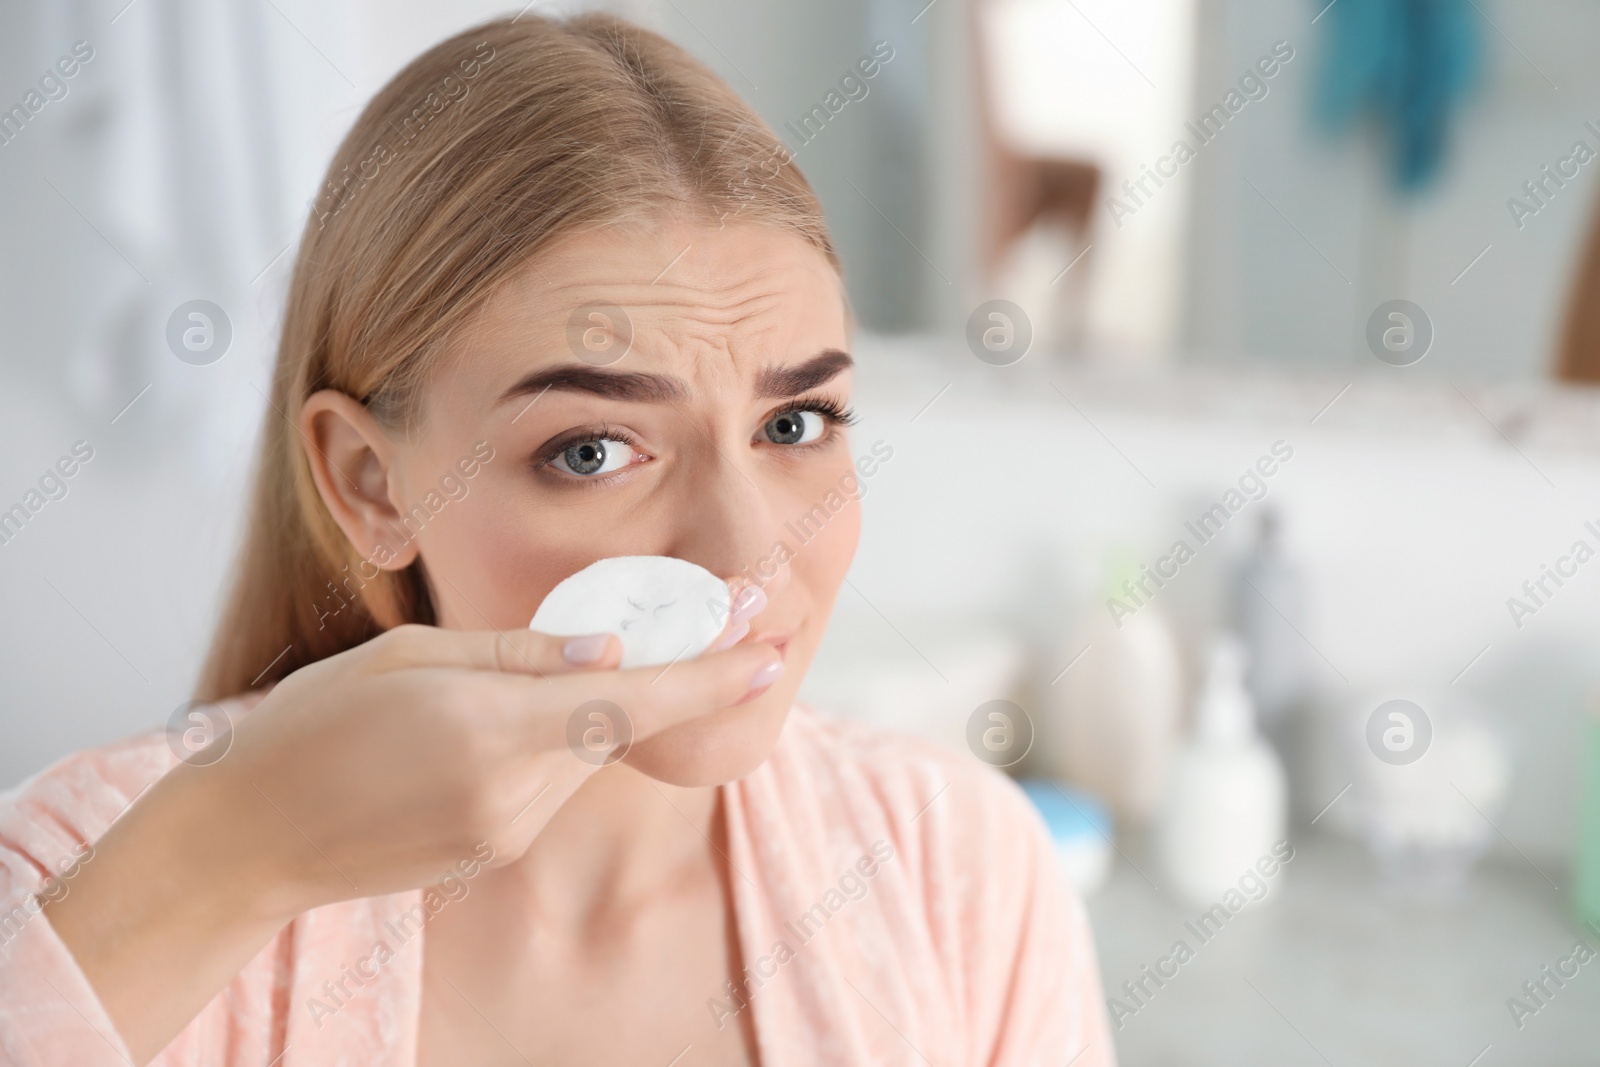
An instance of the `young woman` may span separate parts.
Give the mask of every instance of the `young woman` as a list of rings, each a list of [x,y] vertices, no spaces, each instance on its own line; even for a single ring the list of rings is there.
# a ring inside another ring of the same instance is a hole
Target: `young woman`
[[[1003,777],[973,761],[831,721],[792,705],[857,544],[859,476],[891,446],[853,458],[846,437],[851,361],[838,262],[812,191],[772,133],[719,80],[668,42],[614,18],[497,21],[445,42],[413,62],[373,99],[341,147],[303,236],[286,317],[246,544],[197,696],[233,724],[223,756],[180,760],[160,734],[68,758],[6,798],[0,817],[0,1061],[17,1064],[869,1064],[1112,1064],[1088,927],[1025,800]],[[622,670],[615,636],[553,638],[525,626],[554,584],[597,559],[621,555],[676,555],[729,578],[734,611],[717,650],[663,669]],[[575,713],[599,699],[633,740],[622,761],[597,761],[568,741]],[[802,545],[785,527],[821,504],[826,517]]]

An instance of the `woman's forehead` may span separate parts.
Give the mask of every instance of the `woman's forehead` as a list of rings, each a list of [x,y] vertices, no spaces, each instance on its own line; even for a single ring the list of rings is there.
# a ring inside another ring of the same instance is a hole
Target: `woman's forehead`
[[[496,293],[462,337],[463,354],[473,353],[473,377],[510,378],[572,361],[624,370],[653,370],[685,375],[756,371],[756,366],[804,360],[824,351],[848,348],[843,296],[838,276],[824,255],[797,235],[767,227],[670,226],[635,232],[605,231],[568,238],[546,251]]]
[[[472,406],[495,405],[521,381],[562,369],[673,376],[697,393],[755,381],[775,368],[803,363],[821,354],[848,350],[845,310],[839,277],[825,255],[798,236],[774,227],[661,226],[640,230],[599,230],[566,238],[539,256],[502,287],[458,337],[444,387]]]

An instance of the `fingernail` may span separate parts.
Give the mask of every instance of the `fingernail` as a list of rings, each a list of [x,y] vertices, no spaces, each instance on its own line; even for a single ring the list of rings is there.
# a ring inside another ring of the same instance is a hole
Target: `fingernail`
[[[762,691],[774,683],[784,672],[784,662],[780,659],[768,663],[761,667],[752,677],[749,690],[739,703],[751,700]]]
[[[745,636],[750,630],[750,623],[746,621],[740,621],[714,646],[713,651],[721,651],[730,648]]]
[[[730,617],[735,622],[751,618],[763,610],[767,603],[767,597],[763,589],[757,585],[749,585],[740,590],[734,599]]]
[[[562,652],[563,658],[570,665],[584,665],[596,662],[604,655],[610,634],[604,633],[573,637],[564,644]]]

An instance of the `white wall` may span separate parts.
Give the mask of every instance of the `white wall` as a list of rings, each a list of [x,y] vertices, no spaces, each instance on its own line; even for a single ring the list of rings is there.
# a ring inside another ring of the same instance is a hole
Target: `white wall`
[[[1264,379],[1227,374],[1100,379],[1062,369],[1033,354],[1014,368],[983,368],[962,351],[940,360],[930,345],[910,345],[896,361],[868,359],[863,377],[858,448],[883,437],[897,452],[865,500],[866,531],[849,589],[841,597],[840,630],[825,656],[849,661],[847,643],[887,633],[884,617],[909,634],[947,642],[1000,625],[1025,645],[1043,644],[1037,666],[1048,679],[1079,651],[1064,635],[1075,620],[1106,609],[1096,596],[1108,551],[1126,547],[1138,560],[1153,560],[1275,440],[1289,441],[1296,454],[1272,480],[1269,497],[1284,519],[1287,548],[1309,575],[1310,615],[1306,625],[1323,713],[1361,712],[1374,692],[1426,689],[1459,693],[1484,702],[1513,740],[1517,778],[1501,828],[1530,854],[1564,857],[1572,840],[1583,716],[1600,689],[1600,563],[1592,564],[1518,630],[1505,603],[1600,516],[1600,450],[1585,427],[1600,425],[1600,396],[1579,395],[1560,419],[1534,400],[1520,455],[1448,386],[1424,387],[1390,376],[1362,377],[1314,426],[1311,421],[1349,378]],[[1236,519],[1223,539],[1208,545],[1158,601],[1177,619],[1190,652],[1223,615],[1224,574],[1244,549],[1246,524]],[[1338,764],[1325,764],[1301,786],[1326,801],[1339,791]],[[1588,443],[1559,446],[1563,421]],[[1495,401],[1478,394],[1475,402],[1509,425]],[[953,387],[913,423],[919,409],[948,382]],[[929,670],[902,650],[908,672]],[[1051,385],[1053,380],[1083,411],[1075,412]],[[1451,686],[1487,644],[1489,651]]]
[[[1332,12],[1312,26],[1320,4],[1285,4],[1261,0],[1202,0],[1198,97],[1208,100],[1278,38],[1291,42],[1298,56],[1274,85],[1274,96],[1245,110],[1194,164],[1192,227],[1188,255],[1190,288],[1185,343],[1223,360],[1249,356],[1321,368],[1368,363],[1362,332],[1368,314],[1386,299],[1405,298],[1419,303],[1435,322],[1438,342],[1417,373],[1471,379],[1547,375],[1577,255],[1596,207],[1600,166],[1590,165],[1519,231],[1505,205],[1524,183],[1565,154],[1579,136],[1600,150],[1600,139],[1584,130],[1585,120],[1600,118],[1600,77],[1589,46],[1600,37],[1600,9],[1570,0],[1527,0],[1476,4],[1495,25],[1472,13],[1486,53],[1480,88],[1455,119],[1450,154],[1437,182],[1417,197],[1397,197],[1374,130],[1362,125],[1335,137],[1315,128],[1311,101]],[[1491,250],[1462,277],[1461,273],[1487,245]]]

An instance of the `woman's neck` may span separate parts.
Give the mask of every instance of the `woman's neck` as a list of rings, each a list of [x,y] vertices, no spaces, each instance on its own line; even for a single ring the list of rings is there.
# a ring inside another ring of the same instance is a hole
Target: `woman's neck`
[[[491,893],[537,921],[554,923],[559,929],[582,930],[602,915],[627,914],[659,894],[663,886],[684,877],[703,877],[709,859],[722,850],[716,787],[678,787],[654,780],[620,762],[597,772],[561,807],[521,859],[492,873]]]
[[[529,852],[511,865],[480,873],[468,895],[434,915],[427,928],[419,1041],[423,1062],[667,1062],[688,1045],[717,1062],[748,1063],[755,1057],[754,1019],[749,1012],[724,1030],[706,1010],[707,998],[719,996],[743,966],[717,788],[679,788],[654,781],[625,765],[613,765],[590,778],[541,832]],[[629,1026],[615,1025],[625,1006]]]

